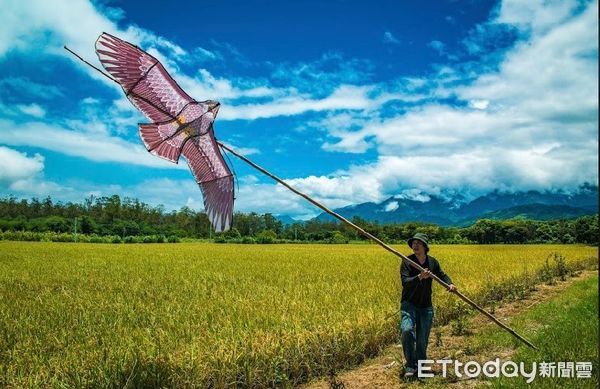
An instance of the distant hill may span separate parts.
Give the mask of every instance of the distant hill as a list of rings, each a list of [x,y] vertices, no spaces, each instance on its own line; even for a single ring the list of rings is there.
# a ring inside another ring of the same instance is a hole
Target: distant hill
[[[289,225],[300,222],[287,215],[279,215],[281,216],[276,216],[276,219],[280,221],[283,225]]]
[[[436,196],[424,196],[418,199],[410,199],[394,196],[380,203],[369,202],[341,208],[334,210],[349,219],[356,216],[369,221],[375,221],[383,224],[390,223],[401,223],[414,221],[438,224],[442,226],[467,226],[482,218],[501,220],[516,218],[538,220],[568,219],[598,212],[598,187],[586,184],[582,186],[574,193],[529,191],[512,193],[495,191],[468,202],[461,198],[444,198]],[[323,213],[316,217],[321,221],[327,221],[334,220],[333,216]]]
[[[541,220],[570,219],[590,214],[590,211],[583,208],[561,205],[527,204],[508,208],[491,212],[481,215],[481,218],[497,220],[518,219]]]

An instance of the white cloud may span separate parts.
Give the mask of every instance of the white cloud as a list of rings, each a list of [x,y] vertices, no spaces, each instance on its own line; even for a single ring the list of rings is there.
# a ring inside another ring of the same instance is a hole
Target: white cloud
[[[195,97],[200,100],[210,99],[223,101],[224,100],[234,100],[243,97],[271,97],[283,95],[287,93],[285,90],[274,88],[259,84],[251,85],[241,88],[234,85],[232,81],[222,78],[216,78],[210,72],[205,69],[199,69],[197,77],[193,78],[179,73],[172,74],[177,81],[188,94]],[[220,118],[222,113],[224,107],[220,109]]]
[[[374,65],[369,59],[347,58],[340,52],[334,51],[329,51],[322,54],[320,58],[312,61],[303,61],[291,63],[286,62],[275,64],[275,68],[271,75],[272,79],[282,82],[305,93],[310,93],[316,96],[323,96],[329,93],[337,87],[344,84],[357,85],[368,83],[373,75]]]
[[[162,60],[185,91],[200,100],[209,98],[226,100],[218,118],[225,120],[250,120],[315,112],[326,113],[324,119],[311,124],[329,133],[321,146],[328,151],[359,153],[374,149],[379,155],[374,163],[334,172],[330,175],[293,178],[291,182],[333,207],[366,201],[380,201],[391,194],[433,193],[443,188],[460,188],[477,191],[502,188],[543,189],[597,181],[598,125],[597,2],[582,6],[580,2],[502,1],[489,24],[506,24],[517,27],[521,40],[503,54],[497,67],[482,74],[477,64],[440,65],[430,77],[402,77],[397,85],[368,83],[369,64],[343,58],[338,54],[326,54],[318,61],[277,68],[271,76],[278,80],[296,80],[298,87],[278,88],[263,80],[220,78],[201,68],[193,77],[183,74],[179,65],[196,56],[205,60],[222,60],[219,53],[200,48],[187,50],[176,43],[137,27],[120,28],[116,22],[123,14],[100,10],[87,0],[49,2],[8,0],[3,6],[3,22],[0,26],[0,60],[10,51],[32,53],[39,57],[65,54],[61,47],[65,43],[95,63],[94,42],[100,30],[113,33],[145,48]],[[111,161],[165,168],[176,166],[148,154],[139,143],[128,142],[116,136],[132,128],[133,115],[138,115],[124,97],[111,106],[111,120],[102,120],[93,110],[98,101],[87,100],[86,120],[72,119],[50,124],[40,122],[0,121],[0,142],[8,145],[37,147],[98,161]],[[240,208],[283,213],[307,214],[307,207],[292,195],[280,193],[280,186],[249,182],[241,187]],[[62,95],[62,91],[21,78],[11,78],[0,81],[5,86],[29,84],[30,94],[46,99]],[[407,110],[395,116],[383,115],[382,106],[393,99],[411,103]],[[42,118],[46,113],[42,105],[35,104],[13,106],[24,113]],[[194,183],[173,204],[194,204],[197,195]],[[74,61],[77,67],[117,89],[94,71]],[[429,44],[440,52],[446,48],[440,41]],[[122,190],[135,192],[135,188],[106,187],[102,190]],[[390,43],[398,40],[388,31],[384,37]],[[246,148],[244,154],[257,153],[258,149]],[[326,85],[317,92],[310,89],[316,85]],[[322,71],[332,63],[335,72]],[[460,103],[450,104],[440,100],[446,98]],[[20,189],[27,189],[27,181],[21,181]],[[33,163],[36,157],[20,156]],[[169,194],[156,192],[156,199]],[[264,198],[275,199],[266,205]]]
[[[57,183],[51,181],[47,181],[40,178],[30,178],[19,180],[14,182],[8,187],[7,191],[14,195],[15,194],[25,194],[25,197],[35,197],[50,196],[55,198],[58,196],[63,196],[69,193],[73,193],[74,192],[73,188],[66,187]],[[82,197],[78,197],[75,201],[80,201]]]
[[[8,77],[0,80],[0,85],[7,93],[24,95],[29,98],[42,99],[50,99],[64,95],[58,86],[42,84],[34,82],[29,79],[21,77]]]
[[[3,4],[3,19],[0,25],[0,59],[10,51],[18,51],[26,53],[35,53],[38,58],[48,55],[66,57],[73,61],[74,66],[86,72],[92,77],[103,82],[112,88],[119,89],[116,85],[65,51],[62,47],[65,45],[95,65],[102,69],[95,53],[95,41],[101,32],[110,33],[144,48],[162,62],[178,80],[180,75],[175,61],[188,62],[193,56],[176,43],[137,26],[129,26],[123,29],[118,27],[116,20],[122,17],[121,14],[113,12],[106,8],[100,9],[89,0],[59,0],[50,2],[41,0],[22,1],[16,0],[9,0]],[[205,49],[197,48],[205,54],[210,52]],[[202,94],[198,99],[204,99]]]
[[[330,130],[329,132],[330,136],[341,138],[337,143],[325,142],[322,146],[323,149],[329,151],[334,151],[359,154],[363,153],[369,149],[371,145],[366,139],[369,133],[365,130],[352,132],[343,130]]]
[[[30,178],[35,176],[42,172],[44,168],[44,157],[39,154],[29,157],[25,154],[10,148],[0,146],[0,181],[11,184],[17,181]]]
[[[369,86],[363,86],[343,85],[339,87],[328,96],[322,99],[314,99],[307,96],[293,96],[280,98],[269,103],[261,104],[231,105],[222,107],[219,112],[219,118],[226,120],[242,119],[249,120],[279,116],[286,116],[297,115],[304,112],[311,111],[326,111],[348,109],[353,110],[363,110],[372,108],[377,105],[373,100],[368,97],[368,93],[373,89]]]
[[[55,183],[42,180],[37,172],[32,177],[21,175],[5,187],[0,178],[0,193],[17,195],[25,198],[30,197],[51,196],[54,200],[79,202],[91,195],[98,197],[116,194],[122,197],[136,198],[152,206],[163,205],[166,211],[177,210],[185,206],[200,212],[204,209],[202,194],[200,188],[192,178],[179,180],[161,177],[145,180],[131,185],[101,184],[89,181],[71,181],[65,187]],[[282,214],[292,215],[300,219],[307,219],[315,216],[321,211],[279,184],[261,183],[256,180],[251,180],[240,179],[239,193],[237,191],[234,207],[234,211]],[[0,161],[2,161],[2,150],[0,146]],[[265,202],[266,197],[269,201]]]
[[[260,154],[260,150],[256,148],[246,147],[242,147],[236,146],[228,142],[221,142],[226,146],[232,149],[238,153],[244,156],[254,155],[256,154]]]
[[[471,85],[461,88],[457,91],[459,96],[466,99],[484,99],[490,101],[490,105],[506,111],[511,110],[538,120],[551,120],[555,118],[580,116],[584,121],[596,116],[598,101],[597,30],[598,13],[596,4],[591,4],[584,13],[556,26],[541,35],[533,34],[530,40],[520,43],[509,53],[501,64],[499,72],[482,75]]]
[[[201,69],[192,77],[181,72],[178,62],[186,63],[198,53],[205,57],[210,57],[212,53],[206,49],[196,48],[193,55],[179,45],[147,30],[134,26],[119,28],[115,21],[106,16],[89,1],[83,0],[46,2],[39,0],[27,2],[11,0],[5,8],[6,18],[0,28],[0,46],[0,59],[9,51],[35,52],[37,56],[50,55],[65,57],[73,61],[74,66],[117,91],[122,92],[116,85],[63,50],[65,44],[86,59],[101,68],[94,51],[94,44],[99,32],[104,31],[113,34],[140,46],[160,60],[174,78],[188,94],[199,100],[211,99],[225,101],[220,113],[220,119],[226,120],[267,118],[279,116],[291,116],[310,111],[326,111],[342,109],[368,110],[389,101],[394,96],[382,96],[378,99],[372,99],[368,94],[372,87],[352,85],[343,82],[363,82],[369,73],[371,64],[357,59],[344,59],[339,53],[325,53],[323,57],[313,63],[304,63],[285,67],[285,71],[276,71],[272,76],[289,78],[291,74],[303,85],[310,85],[311,94],[301,94],[294,88],[277,88],[262,80],[242,79],[231,80],[213,76],[207,69]],[[313,98],[314,87],[317,80],[319,85],[335,85],[327,97]],[[268,99],[259,103],[240,104],[235,101],[242,98]],[[336,66],[336,72],[323,72],[322,66]],[[104,11],[116,19],[122,15]]]
[[[405,189],[399,194],[394,196],[394,198],[401,199],[405,199],[422,202],[427,202],[432,198],[427,194],[422,192],[421,190],[417,189]],[[436,194],[440,194],[438,193],[433,193]]]
[[[579,6],[581,2],[569,1],[564,1],[550,2],[542,0],[518,1],[520,0],[505,0],[501,2],[496,21],[499,23],[504,23],[512,25],[525,30],[530,30],[534,34],[542,34],[555,27],[558,23],[562,23],[571,17],[573,13]],[[597,9],[597,5],[591,5]]]
[[[37,153],[30,157],[26,154],[4,146],[0,146],[0,191],[13,194],[27,194],[27,196],[45,196],[52,193],[61,193],[65,188],[58,184],[50,181],[43,180],[44,161],[44,157]]]
[[[22,112],[26,114],[37,118],[41,118],[45,116],[46,112],[44,108],[43,109],[40,105],[33,103],[32,104],[26,105],[17,105],[17,108]]]
[[[73,156],[82,157],[93,161],[104,162],[118,162],[158,168],[186,168],[184,163],[177,165],[156,157],[148,153],[140,143],[130,143],[120,138],[106,135],[101,132],[95,133],[85,133],[39,122],[33,122],[17,123],[0,119],[0,143],[15,146],[23,146],[36,147],[54,151]]]
[[[445,54],[445,44],[438,40],[433,40],[427,45],[430,47],[434,49],[438,54],[443,55]]]
[[[3,21],[0,25],[0,56],[4,55],[10,50],[35,50],[58,53],[63,44],[67,43],[78,51],[88,56],[93,55],[93,45],[99,31],[116,31],[115,24],[97,12],[89,1],[57,1],[49,2],[41,0],[35,0],[24,2],[17,0],[9,0],[3,3]]]
[[[311,176],[303,178],[297,178],[284,180],[289,184],[297,188],[301,191],[321,201],[326,205],[332,208],[342,207],[352,203],[372,201],[382,201],[382,183],[379,179],[377,172],[371,172],[374,174],[363,174],[363,170],[366,166],[362,168],[354,168],[347,172],[337,172],[329,176]]]
[[[469,101],[469,107],[476,109],[483,110],[485,110],[489,105],[489,101],[487,100],[476,100],[478,99]]]
[[[389,31],[385,31],[383,38],[383,42],[386,43],[394,44],[398,44],[401,42]]]
[[[397,192],[399,198],[409,198],[420,201],[429,201],[429,194],[436,194],[443,190],[457,190],[468,196],[480,195],[496,189],[509,190],[542,190],[575,187],[584,182],[594,182],[597,177],[597,170],[589,166],[597,166],[597,157],[591,153],[596,147],[594,140],[581,145],[582,156],[575,159],[570,151],[555,143],[543,144],[535,148],[518,148],[506,149],[500,146],[475,147],[459,153],[434,155],[382,156],[375,162],[367,165],[355,166],[346,171],[340,171],[328,176],[300,178],[285,180],[310,195],[320,199],[332,207],[340,207],[355,203],[370,202],[380,202]]]
[[[391,212],[397,210],[399,206],[399,204],[397,201],[393,201],[386,204],[384,210],[386,212]]]
[[[313,217],[321,211],[315,211],[315,208],[306,201],[279,184],[254,183],[252,184],[240,185],[239,191],[236,195],[236,202],[235,207],[238,211],[292,215],[299,218]]]
[[[598,66],[597,62],[598,12],[597,2],[588,4],[584,11],[572,15],[577,3],[537,5],[534,13],[529,6],[522,8],[509,1],[502,4],[497,22],[518,22],[518,27],[528,31],[526,40],[519,42],[503,56],[497,70],[479,75],[445,67],[420,86],[435,86],[434,92],[444,97],[454,96],[466,106],[435,103],[418,104],[401,115],[384,119],[375,115],[374,119],[363,124],[361,128],[345,131],[333,125],[329,131],[330,139],[323,145],[327,151],[364,152],[373,146],[377,148],[379,159],[375,164],[353,168],[341,173],[348,181],[343,185],[352,187],[354,182],[372,186],[375,190],[367,196],[360,190],[347,198],[348,203],[381,199],[397,191],[414,188],[430,191],[451,188],[480,192],[499,188],[512,189],[544,189],[576,186],[586,182],[596,182],[598,177]],[[329,181],[335,183],[335,175]]]

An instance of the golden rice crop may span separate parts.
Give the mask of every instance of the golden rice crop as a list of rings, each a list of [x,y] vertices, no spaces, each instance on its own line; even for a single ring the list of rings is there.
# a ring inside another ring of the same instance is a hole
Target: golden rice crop
[[[396,339],[395,319],[385,319],[399,308],[399,262],[394,256],[373,245],[234,245],[196,244],[108,245],[25,242],[0,242],[0,384],[15,386],[234,386],[270,386],[301,382],[312,376],[326,374],[331,369],[358,363]],[[558,250],[571,264],[597,255],[597,248],[574,245],[543,245],[445,246],[433,246],[431,252],[460,289],[469,295],[477,295],[485,285],[540,268],[550,253]],[[437,310],[454,303],[451,295],[437,287]],[[397,246],[399,250],[409,254],[408,246]]]

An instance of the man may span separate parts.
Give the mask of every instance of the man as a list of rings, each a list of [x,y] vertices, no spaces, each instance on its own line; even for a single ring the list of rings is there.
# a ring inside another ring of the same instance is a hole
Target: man
[[[458,290],[452,283],[451,279],[443,272],[438,261],[433,257],[428,255],[429,249],[426,234],[418,233],[407,241],[414,253],[408,257],[425,269],[422,273],[403,260],[401,267],[402,294],[401,305],[401,316],[400,327],[403,350],[406,361],[405,370],[405,377],[410,378],[414,376],[417,368],[417,361],[427,359],[426,354],[429,336],[432,324],[433,310],[431,297],[432,293],[432,279],[430,275],[434,274],[450,286],[449,292]]]

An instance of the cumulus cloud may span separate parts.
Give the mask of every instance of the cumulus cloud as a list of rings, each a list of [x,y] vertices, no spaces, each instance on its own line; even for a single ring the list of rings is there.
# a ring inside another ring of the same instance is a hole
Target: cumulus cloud
[[[397,201],[393,201],[386,204],[384,210],[386,212],[392,212],[399,208],[399,204]]]
[[[398,44],[401,42],[389,31],[385,31],[383,38],[383,42],[385,43],[392,44]]]
[[[293,90],[298,90],[305,93],[310,93],[317,96],[322,97],[328,94],[341,85],[348,84],[352,85],[363,84],[370,81],[373,75],[374,65],[369,59],[347,58],[339,52],[332,51],[328,51],[315,60],[311,61],[302,61],[293,63],[285,62],[276,64],[271,76],[273,80],[292,86]]]
[[[429,194],[425,193],[418,189],[405,189],[399,194],[394,196],[394,198],[401,199],[405,199],[422,202],[426,202],[430,200],[431,198]]]
[[[219,112],[220,118],[227,120],[240,119],[251,120],[261,118],[266,118],[278,116],[289,116],[298,114],[309,111],[324,111],[348,109],[364,110],[374,106],[375,102],[368,97],[368,93],[373,89],[368,86],[341,85],[330,95],[321,99],[315,99],[305,96],[297,96],[283,97],[270,103],[262,104],[251,104],[228,106],[223,107]]]
[[[224,145],[228,147],[245,156],[255,155],[256,154],[260,154],[260,150],[256,148],[246,147],[236,146],[229,142],[222,142]]]
[[[176,165],[151,155],[138,143],[130,143],[120,138],[100,133],[85,133],[54,125],[50,125],[42,122],[33,122],[17,123],[0,119],[0,143],[13,146],[23,146],[36,147],[54,151],[67,155],[86,158],[93,161],[104,162],[119,162],[158,168],[186,168],[184,163]]]
[[[23,77],[7,77],[0,80],[0,89],[6,96],[18,94],[22,95],[30,99],[52,99],[63,95],[63,93],[58,86],[38,83]]]
[[[316,208],[286,188],[278,184],[255,182],[252,183],[248,182],[243,185],[241,180],[239,190],[236,196],[235,210],[246,212],[270,213],[275,214],[285,214],[290,215],[298,219],[305,219],[313,217],[317,214]]]
[[[467,152],[440,155],[380,156],[377,161],[367,165],[355,166],[330,176],[310,177],[285,180],[308,194],[315,196],[333,207],[339,207],[354,203],[371,202],[381,202],[391,195],[400,192],[398,198],[408,198],[420,201],[429,201],[429,194],[439,194],[444,191],[461,192],[467,199],[497,189],[509,191],[522,190],[544,190],[576,187],[585,182],[595,182],[597,171],[589,167],[597,164],[597,158],[591,153],[596,146],[590,141],[587,145],[582,145],[583,157],[574,158],[571,152],[557,144],[542,144],[534,148],[515,148],[508,150],[500,146],[475,148]]]
[[[221,109],[220,118],[224,120],[251,119],[298,115],[310,111],[326,111],[342,109],[366,109],[383,104],[392,97],[374,98],[368,95],[371,86],[353,85],[369,79],[373,65],[367,61],[352,58],[347,59],[337,52],[327,52],[317,61],[277,65],[270,77],[293,87],[276,87],[263,80],[243,79],[229,79],[215,76],[206,69],[201,68],[191,76],[181,71],[180,63],[188,63],[198,56],[204,58],[219,58],[219,54],[203,48],[185,49],[176,43],[137,26],[119,27],[116,22],[123,15],[105,9],[99,9],[87,0],[44,2],[40,0],[25,2],[11,0],[5,7],[5,19],[0,29],[0,59],[10,51],[35,52],[38,57],[42,55],[67,56],[76,67],[120,93],[119,87],[62,50],[64,44],[101,68],[94,51],[94,43],[100,31],[108,32],[138,45],[160,60],[185,91],[199,100],[214,99],[229,102]],[[245,103],[242,99],[259,99],[251,103]],[[300,94],[299,89],[307,91]]]
[[[433,40],[427,45],[430,47],[434,49],[438,54],[443,55],[445,54],[445,44],[438,40]]]
[[[108,31],[141,46],[158,57],[187,92],[199,99],[211,98],[227,100],[219,114],[220,120],[251,120],[312,113],[321,118],[306,124],[326,135],[321,148],[329,152],[377,153],[373,163],[348,167],[328,175],[290,178],[290,182],[333,207],[366,201],[380,201],[394,194],[424,198],[445,188],[477,192],[495,189],[544,189],[598,181],[598,125],[597,2],[502,1],[488,20],[474,29],[463,42],[469,54],[479,55],[487,50],[486,42],[504,38],[505,31],[517,31],[504,43],[511,46],[480,63],[476,61],[437,65],[430,75],[407,76],[388,82],[371,83],[372,63],[343,57],[338,53],[327,53],[313,62],[273,65],[270,82],[263,79],[223,78],[201,68],[191,76],[180,70],[193,61],[223,61],[221,52],[204,48],[187,48],[144,29],[117,23],[123,16],[118,10],[101,9],[86,0],[46,2],[8,0],[3,6],[3,22],[0,26],[0,60],[10,53],[35,53],[38,57],[64,55],[62,45],[66,43],[89,60],[96,61],[93,43],[99,31]],[[95,112],[103,109],[104,100],[84,100],[79,115],[55,122],[38,99],[51,99],[65,94],[60,88],[32,82],[24,77],[10,77],[0,81],[1,91],[26,86],[28,100],[0,110],[14,112],[0,122],[0,142],[7,145],[36,147],[93,160],[129,163],[156,168],[177,167],[148,154],[140,145],[120,137],[135,127],[131,123],[140,116],[124,97],[112,102],[110,120],[104,120]],[[240,188],[240,208],[271,211],[279,209],[300,215],[311,211],[279,186],[248,181]],[[178,199],[171,204],[194,204],[198,194],[194,183],[181,196],[158,192],[155,196]],[[448,60],[450,47],[434,40],[429,45]],[[73,65],[114,88],[119,88],[74,60]],[[16,178],[9,181],[24,190],[31,181]],[[121,190],[131,194],[139,187],[105,187],[101,190]],[[15,156],[35,167],[36,156],[21,155]],[[224,43],[220,49],[241,57],[242,53]],[[399,40],[388,30],[382,39],[391,44]],[[15,120],[14,111],[30,116],[30,121]],[[246,148],[244,154],[259,153],[258,149]],[[264,198],[273,198],[273,204],[264,205]]]
[[[44,164],[44,157],[37,153],[32,156],[4,146],[0,146],[0,192],[15,194],[24,194],[28,196],[41,196],[59,192],[65,188],[54,182],[44,180],[43,176]]]
[[[46,112],[44,108],[37,104],[33,103],[32,104],[24,105],[17,105],[17,108],[23,113],[37,118],[41,118],[45,116]]]
[[[578,186],[584,182],[596,182],[598,176],[597,119],[598,99],[597,36],[598,3],[591,3],[582,9],[577,2],[544,3],[504,1],[492,23],[513,23],[524,35],[501,59],[495,71],[488,71],[473,76],[472,71],[465,75],[462,68],[449,68],[432,75],[433,79],[422,81],[422,86],[435,88],[435,93],[457,99],[464,104],[449,104],[445,102],[419,104],[399,115],[386,118],[377,117],[351,132],[334,127],[329,132],[330,138],[324,148],[332,151],[363,152],[375,147],[380,157],[375,164],[350,169],[343,174],[354,182],[370,182],[376,190],[367,196],[358,191],[355,197],[348,197],[348,202],[380,200],[396,191],[413,188],[435,191],[441,188],[467,188],[475,192],[497,189],[541,189]]]
[[[17,181],[30,178],[42,172],[44,168],[44,157],[39,154],[36,154],[30,157],[26,154],[0,145],[0,181],[11,184]]]

